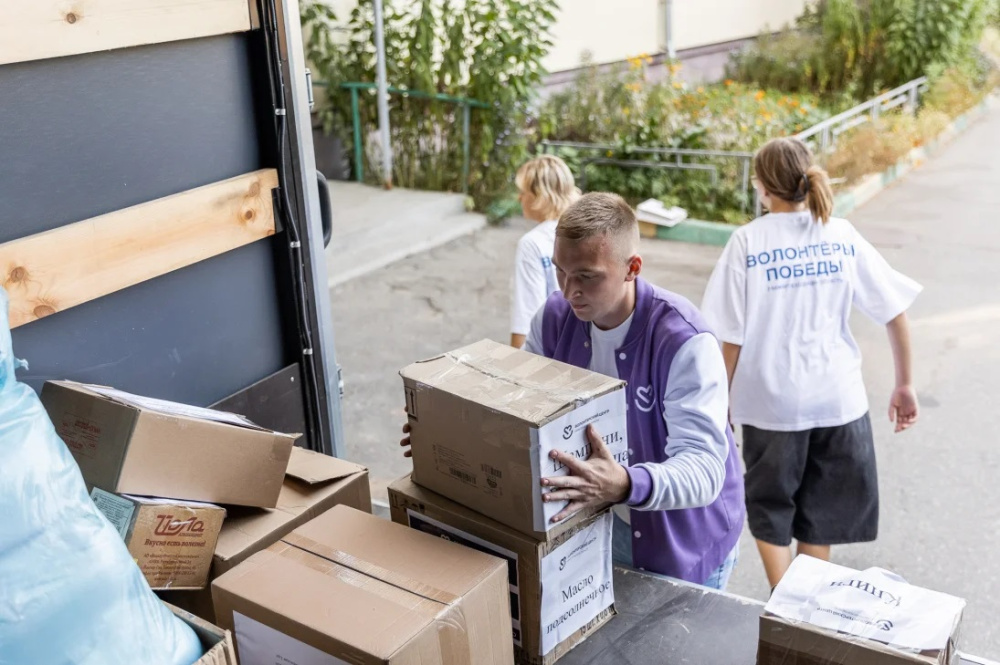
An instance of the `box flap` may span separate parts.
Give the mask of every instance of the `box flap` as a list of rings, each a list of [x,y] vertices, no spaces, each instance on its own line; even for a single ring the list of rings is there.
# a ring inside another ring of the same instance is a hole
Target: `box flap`
[[[141,505],[157,505],[185,507],[195,509],[217,510],[225,512],[225,508],[211,503],[196,501],[132,495],[128,494],[121,495]]]
[[[198,637],[205,651],[204,655],[192,665],[238,665],[233,648],[231,633],[213,625],[191,613],[165,602],[164,604],[180,619],[190,626]]]
[[[283,541],[388,583],[441,603],[451,603],[477,586],[503,564],[499,559],[449,543],[440,539],[344,506],[337,506],[291,532]]]
[[[578,404],[621,387],[625,383],[613,378],[487,340],[482,341],[439,356],[412,364],[399,372],[403,378],[484,405],[533,425],[540,426]]]
[[[365,467],[347,461],[295,446],[292,450],[285,476],[290,476],[311,485],[337,480],[365,471]]]

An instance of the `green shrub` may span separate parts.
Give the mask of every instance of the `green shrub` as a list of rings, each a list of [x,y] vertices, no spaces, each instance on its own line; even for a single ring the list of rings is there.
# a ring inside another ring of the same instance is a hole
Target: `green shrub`
[[[461,4],[446,0],[384,0],[384,17],[387,75],[391,87],[476,99],[489,105],[488,109],[472,109],[470,117],[470,173],[468,187],[478,209],[485,210],[494,199],[509,194],[513,172],[528,157],[526,128],[529,108],[544,74],[541,62],[551,46],[550,34],[557,0],[466,0]],[[319,80],[329,85],[318,111],[328,132],[336,132],[348,146],[354,144],[349,93],[338,87],[343,82],[375,82],[374,17],[372,0],[361,0],[344,26],[339,24],[322,0],[310,0],[302,5],[302,22],[307,37],[306,54]],[[390,118],[394,183],[403,187],[451,191],[462,191],[462,108],[450,103],[390,94]],[[366,140],[378,125],[374,90],[360,93],[360,112],[365,155],[363,176],[367,182],[379,183],[379,145]]]

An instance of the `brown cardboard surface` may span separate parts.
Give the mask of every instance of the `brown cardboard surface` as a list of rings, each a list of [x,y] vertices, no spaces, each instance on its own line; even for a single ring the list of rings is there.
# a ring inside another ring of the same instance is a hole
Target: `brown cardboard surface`
[[[108,511],[99,497],[95,497],[96,504],[124,535],[125,544],[152,589],[204,589],[209,582],[209,573],[216,544],[226,513],[225,509],[211,504],[155,499],[125,495],[112,495],[107,499],[132,505],[131,517],[126,520],[118,520]]]
[[[50,381],[45,383],[41,398],[56,429],[77,460],[89,489],[96,487],[112,492],[271,508],[276,505],[293,443],[297,435],[272,432],[255,426],[243,419],[219,413],[218,418],[230,417],[236,424],[193,416],[194,408],[176,405],[176,413],[147,406],[152,401],[137,396],[113,397],[97,392],[103,388],[62,381]]]
[[[346,505],[370,514],[371,502],[367,468],[357,464],[300,448],[294,448],[291,452],[287,473],[275,509],[231,507],[221,530],[212,563],[209,582],[215,579],[256,553],[275,543],[296,528],[336,505]],[[161,597],[208,620],[216,621],[210,587],[198,592],[160,593]],[[312,479],[311,483],[301,481],[302,476]]]
[[[780,617],[765,613],[760,617],[760,638],[758,652],[758,665],[948,665],[957,661],[958,655],[954,642],[958,629],[956,624],[951,648],[944,651],[919,654],[900,652],[880,643],[830,631],[810,624],[796,623]]]
[[[400,371],[404,380],[472,401],[488,400],[492,409],[530,425],[540,426],[573,409],[578,401],[602,395],[623,385],[623,381],[487,340],[482,341],[439,356],[412,364]],[[526,445],[522,440],[511,445]]]
[[[252,556],[213,582],[213,597],[221,625],[231,629],[246,618],[350,663],[435,664],[469,663],[474,665],[513,663],[509,639],[510,621],[507,610],[506,569],[502,561],[437,539],[340,505],[300,527],[273,546]]]
[[[165,603],[175,615],[191,627],[199,638],[205,651],[204,655],[192,665],[237,665],[237,662],[230,632],[217,627],[188,612],[169,604]]]
[[[547,535],[547,540],[540,541],[413,483],[408,475],[392,483],[388,488],[391,516],[394,522],[419,529],[424,525],[412,523],[410,510],[515,554],[518,592],[516,596],[511,592],[511,602],[517,604],[520,633],[515,632],[515,643],[519,637],[520,645],[515,644],[515,661],[522,665],[551,665],[615,615],[614,606],[602,611],[582,628],[559,644],[552,652],[541,657],[541,562],[543,557],[553,551],[580,529],[592,523],[593,519],[580,523],[565,525]],[[428,533],[447,539],[454,538],[450,533],[438,532],[432,528]]]
[[[536,538],[543,539],[549,526],[536,515],[539,492],[538,429],[592,401],[623,388],[622,381],[486,340],[482,341],[401,369],[411,434],[414,482]],[[625,437],[624,411],[617,427]],[[575,516],[576,522],[587,518],[592,512]]]

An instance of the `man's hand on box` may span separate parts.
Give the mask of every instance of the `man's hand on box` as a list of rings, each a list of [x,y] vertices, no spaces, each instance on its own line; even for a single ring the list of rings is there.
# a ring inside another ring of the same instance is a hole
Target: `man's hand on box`
[[[409,458],[412,456],[411,445],[411,439],[409,435],[411,430],[410,423],[403,424],[402,430],[405,436],[400,440],[400,446],[404,448],[403,454],[405,458]]]
[[[553,451],[550,457],[568,468],[570,475],[559,477],[549,477],[541,480],[542,487],[554,488],[543,496],[544,502],[569,501],[568,505],[559,513],[552,518],[551,522],[556,523],[579,511],[592,506],[607,503],[621,503],[628,497],[630,486],[630,479],[624,467],[615,460],[593,425],[587,427],[587,435],[591,448],[591,454],[588,460],[583,461],[560,451]]]

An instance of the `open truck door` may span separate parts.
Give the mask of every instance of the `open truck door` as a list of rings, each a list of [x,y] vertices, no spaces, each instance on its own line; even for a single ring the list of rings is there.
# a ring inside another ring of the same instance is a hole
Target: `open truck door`
[[[299,445],[338,456],[343,454],[338,367],[334,350],[324,245],[330,234],[329,205],[321,206],[311,135],[310,104],[297,0],[133,0],[128,3],[66,3],[51,0],[13,0],[0,9],[0,282],[10,293],[15,353],[31,365],[19,376],[38,391],[47,379],[66,379],[113,386],[129,392],[237,411],[268,428],[305,433]]]

